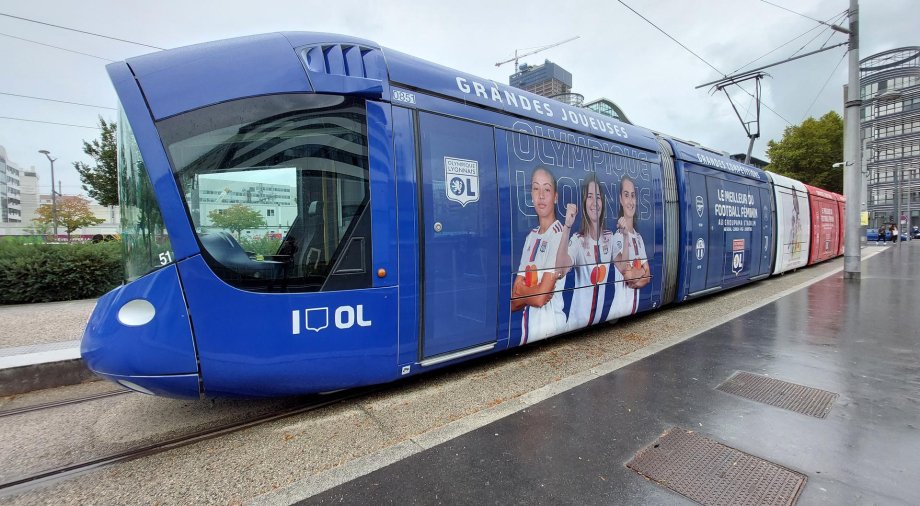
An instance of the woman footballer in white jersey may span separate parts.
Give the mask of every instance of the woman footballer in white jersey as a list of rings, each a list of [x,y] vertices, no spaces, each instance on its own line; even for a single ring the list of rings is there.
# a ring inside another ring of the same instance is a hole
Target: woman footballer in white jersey
[[[635,185],[631,178],[625,175],[621,179],[619,197],[620,209],[617,224],[618,229],[613,238],[614,248],[618,252],[614,258],[615,278],[616,283],[614,298],[607,319],[610,320],[635,313],[638,307],[639,289],[647,285],[651,279],[647,256],[643,239],[635,227],[635,217],[637,202]]]
[[[566,228],[555,218],[555,210],[557,202],[556,180],[553,174],[545,167],[536,167],[533,172],[531,182],[531,194],[535,210],[539,220],[538,226],[532,229],[525,240],[519,267],[512,289],[511,311],[523,310],[521,344],[536,341],[565,331],[566,318],[563,309],[564,302],[561,293],[565,286],[561,273],[556,270],[557,253],[563,232]]]
[[[580,231],[568,238],[577,210],[574,204],[567,204],[564,230],[557,263],[563,275],[570,269],[575,269],[575,287],[567,321],[567,329],[573,330],[604,321],[602,313],[604,299],[613,259],[619,252],[614,249],[613,233],[606,229],[606,207],[602,189],[597,181],[596,176],[592,175],[583,183],[581,195],[582,215]]]

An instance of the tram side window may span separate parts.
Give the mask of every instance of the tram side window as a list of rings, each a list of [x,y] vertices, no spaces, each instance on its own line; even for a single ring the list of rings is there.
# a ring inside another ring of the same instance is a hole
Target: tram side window
[[[134,134],[123,108],[119,103],[118,141],[117,148],[118,180],[120,203],[122,245],[124,250],[123,260],[126,281],[132,281],[167,264],[172,261],[172,247],[157,200]]]
[[[220,104],[161,121],[157,126],[164,140],[205,260],[216,274],[231,285],[252,291],[293,292],[332,290],[370,286],[370,230],[366,117],[363,101],[332,95],[278,95],[239,100]]]

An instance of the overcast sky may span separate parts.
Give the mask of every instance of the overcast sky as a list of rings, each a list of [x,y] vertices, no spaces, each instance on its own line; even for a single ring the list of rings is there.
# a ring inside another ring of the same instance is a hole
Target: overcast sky
[[[573,74],[573,90],[590,99],[606,96],[617,103],[634,123],[732,153],[747,151],[747,138],[725,95],[694,87],[722,76],[616,1],[441,2],[379,1],[194,1],[160,0],[155,2],[19,0],[0,3],[1,13],[167,48],[250,34],[278,31],[319,31],[352,35],[472,74],[506,83],[514,64],[495,68],[495,63],[513,56],[514,50],[545,45],[575,36],[579,39],[521,60],[534,65],[550,59]],[[729,73],[800,35],[809,33],[756,62],[752,67],[784,59],[818,35],[802,52],[847,40],[808,19],[757,0],[623,0],[723,73]],[[0,16],[0,93],[24,95],[116,108],[116,98],[104,69],[106,63],[153,51],[148,48]],[[833,110],[842,114],[842,86],[847,81],[847,61],[843,47],[768,70],[770,77],[763,81],[763,102],[777,113],[762,109],[761,136],[755,144],[753,155],[764,159],[768,139],[780,139],[785,127]],[[36,167],[45,193],[50,181],[49,163],[37,150],[48,149],[56,159],[55,171],[65,194],[83,193],[72,162],[91,162],[82,152],[82,141],[97,138],[98,130],[0,118],[0,141],[10,160],[24,168]],[[919,45],[920,2],[913,0],[865,0],[860,4],[861,57],[896,47]],[[96,126],[98,115],[114,120],[117,111],[0,95],[0,116],[83,126]],[[774,3],[823,21],[845,12],[849,0],[770,0]],[[753,100],[738,90],[732,94],[746,120],[753,120]],[[104,58],[77,54],[21,40],[26,39]]]

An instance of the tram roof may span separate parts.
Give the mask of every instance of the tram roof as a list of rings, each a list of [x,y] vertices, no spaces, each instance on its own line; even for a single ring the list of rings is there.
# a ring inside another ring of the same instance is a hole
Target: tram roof
[[[773,172],[767,171],[767,173],[770,177],[774,185],[801,192],[808,193],[804,183],[799,181]]]
[[[314,32],[283,32],[248,36],[198,44],[135,57],[126,60],[145,93],[153,115],[157,120],[194,109],[239,98],[276,93],[350,93],[390,100],[389,86],[402,86],[489,108],[578,132],[655,152],[659,150],[654,134],[648,129],[628,124],[590,110],[575,107],[491,80],[481,78],[393,50],[384,48],[369,40],[342,35]]]
[[[839,200],[839,194],[822,189],[808,184],[803,183],[807,190],[810,195],[814,195],[822,198],[830,200],[835,201]]]
[[[767,182],[768,178],[766,172],[756,167],[739,162],[719,153],[703,148],[698,147],[677,139],[669,138],[674,149],[675,157],[680,160],[691,163],[708,167],[736,175],[765,182]]]

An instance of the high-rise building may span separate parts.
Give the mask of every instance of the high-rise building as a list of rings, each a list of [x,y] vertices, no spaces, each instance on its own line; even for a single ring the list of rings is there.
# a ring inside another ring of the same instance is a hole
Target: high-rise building
[[[547,60],[543,65],[535,66],[523,64],[519,67],[519,71],[509,77],[509,85],[546,97],[552,97],[570,93],[572,86],[572,74],[567,71],[560,66]]]
[[[524,64],[520,66],[519,71],[509,77],[509,85],[546,97],[554,99],[574,107],[583,107],[626,123],[631,124],[622,109],[610,99],[600,98],[584,104],[584,96],[578,93],[572,92],[572,74],[546,59],[543,65],[535,66]]]
[[[21,172],[17,165],[10,161],[4,148],[0,145],[0,223],[21,223],[22,219],[21,214],[20,182]]]
[[[864,163],[867,181],[866,209],[869,213],[869,226],[875,228],[896,222],[902,231],[907,227],[920,225],[920,124],[920,46],[896,48],[860,60],[860,83],[863,105],[860,114],[860,121]],[[902,220],[896,218],[899,195]]]
[[[39,198],[38,177],[34,167],[21,172],[20,186],[21,208],[21,223],[23,227],[31,227],[32,221],[37,216],[36,211],[40,205]]]

